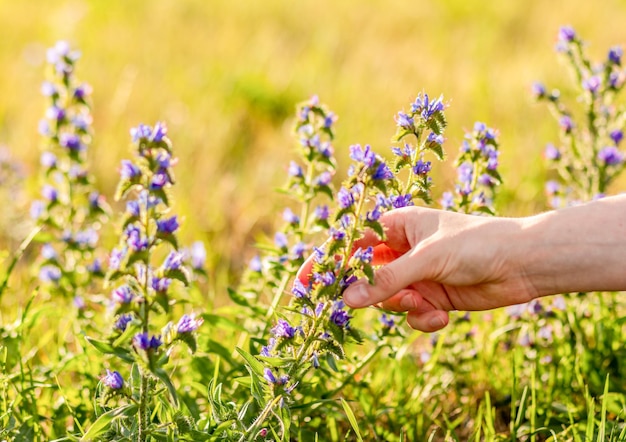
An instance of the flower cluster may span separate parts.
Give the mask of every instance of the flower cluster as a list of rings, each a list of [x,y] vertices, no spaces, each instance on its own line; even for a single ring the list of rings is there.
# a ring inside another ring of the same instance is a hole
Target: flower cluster
[[[465,213],[483,213],[494,214],[493,207],[494,188],[502,183],[498,170],[499,145],[496,131],[481,122],[476,122],[472,132],[466,134],[456,161],[457,169],[457,181],[453,192],[444,192],[440,202],[442,207],[447,210],[461,211]]]
[[[533,84],[533,94],[538,100],[546,102],[559,124],[560,143],[548,143],[543,154],[556,173],[558,179],[550,180],[545,189],[552,207],[558,207],[578,201],[585,201],[603,196],[611,182],[621,173],[624,167],[625,155],[620,146],[624,136],[625,121],[623,112],[616,106],[616,97],[624,87],[626,75],[622,67],[622,48],[618,46],[611,47],[602,63],[591,63],[584,50],[584,43],[573,28],[565,26],[559,30],[557,51],[564,55],[576,79],[575,87],[579,94],[578,101],[584,103],[583,115],[577,114],[565,103],[557,89],[548,93],[546,87],[540,83]]]
[[[123,389],[124,379],[119,371],[108,371],[103,380],[105,391],[102,397],[104,402],[116,395],[128,396],[139,404],[138,419],[139,436],[147,434],[150,423],[147,417],[155,399],[154,389],[149,387],[156,378],[169,391],[171,402],[176,403],[176,393],[165,367],[169,359],[170,348],[177,342],[184,342],[193,353],[196,349],[195,331],[201,326],[203,319],[185,313],[176,323],[170,322],[159,328],[164,312],[169,316],[176,300],[172,290],[176,282],[185,286],[189,284],[191,275],[186,262],[190,260],[194,268],[201,268],[206,254],[202,244],[194,244],[189,254],[179,248],[177,237],[181,222],[177,216],[170,213],[170,189],[174,181],[173,167],[176,163],[165,124],[158,123],[153,126],[141,125],[131,130],[132,141],[138,155],[132,160],[123,160],[120,167],[120,179],[115,198],[126,200],[126,207],[121,224],[120,242],[110,255],[107,281],[110,286],[110,309],[116,317],[108,342],[90,339],[94,346],[105,353],[112,354],[139,367],[140,382]]]
[[[361,278],[373,280],[373,247],[358,247],[357,241],[368,228],[384,238],[384,231],[379,219],[385,211],[414,204],[416,200],[430,201],[431,163],[426,159],[430,151],[438,158],[443,158],[443,131],[446,125],[443,98],[431,100],[427,94],[420,94],[412,105],[410,112],[398,114],[396,140],[402,140],[402,147],[393,147],[394,163],[390,164],[369,145],[356,144],[349,147],[350,164],[347,177],[335,192],[330,185],[334,167],[331,144],[323,142],[322,135],[329,136],[334,116],[323,108],[315,98],[301,106],[297,114],[296,133],[304,149],[299,152],[305,167],[294,161],[290,164],[288,189],[298,197],[304,209],[300,218],[290,209],[282,215],[288,227],[276,236],[276,243],[282,252],[278,257],[254,260],[253,265],[258,272],[266,272],[266,283],[268,269],[275,269],[281,276],[272,285],[277,294],[272,305],[277,307],[287,285],[291,285],[291,300],[287,309],[279,314],[273,307],[267,316],[275,318],[266,343],[255,357],[238,348],[249,364],[252,379],[265,394],[256,398],[263,410],[245,434],[256,434],[277,403],[288,406],[294,393],[304,388],[303,377],[312,369],[320,369],[324,361],[339,371],[335,361],[345,359],[345,344],[350,340],[361,342],[364,335],[354,327],[352,314],[340,298],[346,287]],[[323,245],[313,248],[300,276],[294,278],[295,272],[302,264],[301,255],[289,254],[288,242],[290,237],[303,242],[305,234],[318,233],[322,228],[325,232]],[[384,337],[394,334],[397,328],[392,316],[384,313],[380,322],[381,330],[374,353],[389,345]],[[318,195],[326,195],[335,204],[331,207],[318,205],[311,211],[311,201]],[[295,260],[296,268],[291,267],[288,260]]]
[[[39,130],[44,140],[43,149],[40,160],[43,183],[40,194],[41,198],[33,202],[30,214],[42,228],[39,279],[53,290],[74,297],[75,305],[82,309],[84,305],[85,288],[91,285],[94,276],[103,276],[101,261],[96,255],[100,227],[107,218],[108,207],[103,196],[94,189],[92,176],[87,171],[87,148],[91,142],[91,115],[88,101],[91,90],[89,85],[79,82],[73,74],[80,54],[72,50],[67,42],[61,41],[47,51],[48,79],[42,84],[41,92],[49,101],[45,116],[40,122]]]

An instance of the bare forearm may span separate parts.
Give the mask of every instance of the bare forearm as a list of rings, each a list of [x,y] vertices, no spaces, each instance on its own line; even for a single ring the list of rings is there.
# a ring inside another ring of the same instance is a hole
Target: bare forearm
[[[626,195],[607,198],[578,206],[546,213],[528,218],[522,219],[523,228],[518,239],[524,243],[518,249],[520,254],[517,258],[522,264],[521,270],[535,288],[539,296],[571,292],[604,291],[626,290]]]

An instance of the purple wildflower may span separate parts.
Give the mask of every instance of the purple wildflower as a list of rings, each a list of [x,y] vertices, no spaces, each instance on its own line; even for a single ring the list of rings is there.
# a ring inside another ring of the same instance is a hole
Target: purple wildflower
[[[120,172],[121,178],[126,179],[133,179],[138,177],[141,175],[141,171],[138,166],[137,166],[128,160],[122,160],[121,165]]]
[[[117,371],[111,371],[107,369],[106,371],[107,373],[102,379],[103,384],[108,387],[114,390],[118,390],[122,388],[124,384],[123,376]]]
[[[167,270],[179,270],[183,263],[184,257],[182,253],[175,251],[171,251],[167,256],[164,262],[163,267]]]
[[[329,207],[326,205],[320,205],[315,208],[315,218],[319,221],[323,221],[328,220],[328,219],[330,215]]]
[[[376,169],[372,174],[372,179],[377,180],[383,180],[392,179],[394,175],[385,162],[380,162]]]
[[[249,265],[250,270],[260,273],[262,270],[262,262],[259,256],[257,255],[250,260],[248,267]]]
[[[562,26],[559,30],[558,37],[559,41],[564,42],[570,42],[574,41],[576,37],[576,33],[572,26]]]
[[[423,161],[423,158],[420,158],[413,167],[413,171],[415,175],[424,175],[428,174],[431,170],[432,166],[430,161]]]
[[[350,153],[350,158],[356,161],[364,164],[368,168],[374,165],[376,160],[376,156],[369,145],[363,146],[356,144],[349,147]]]
[[[277,382],[277,380],[271,369],[266,367],[264,370],[264,378],[271,384],[276,384]]]
[[[53,153],[46,151],[47,152],[43,152],[40,158],[40,164],[45,168],[49,169],[57,166],[57,158]]]
[[[411,194],[408,194],[404,195],[394,195],[390,197],[392,207],[395,208],[400,208],[404,207],[413,206],[414,205]]]
[[[288,248],[288,240],[286,235],[282,232],[277,232],[274,237],[274,242],[277,247],[281,249],[285,249]]]
[[[440,135],[433,133],[435,132],[431,132],[428,136],[426,142],[432,144],[441,145],[443,144],[445,140],[443,136],[444,135],[438,134]]]
[[[296,225],[300,223],[300,219],[290,208],[286,208],[283,213],[283,219],[288,223],[292,225]]]
[[[570,116],[566,115],[564,115],[560,118],[559,123],[561,127],[566,134],[570,134],[571,133],[574,126],[574,124]]]
[[[532,91],[533,96],[538,99],[546,96],[547,92],[545,85],[539,82],[534,82],[531,89]]]
[[[624,161],[624,155],[617,147],[613,146],[608,146],[601,149],[600,150],[597,155],[598,160],[602,161],[606,166],[613,165],[618,165]]]
[[[119,270],[121,263],[122,260],[126,254],[126,249],[119,250],[117,249],[113,249],[109,257],[109,268],[112,270]]]
[[[610,48],[608,54],[608,61],[618,66],[622,65],[621,64],[621,58],[623,54],[623,50],[621,46],[615,46]]]
[[[379,319],[383,327],[383,328],[390,329],[394,327],[395,326],[395,322],[393,317],[384,313],[380,316],[380,318]]]
[[[290,176],[299,178],[304,176],[304,173],[302,167],[295,162],[291,161],[289,166],[288,173]]]
[[[479,176],[478,180],[478,184],[488,187],[492,187],[496,185],[497,183],[495,179],[495,178],[488,174],[483,174]]]
[[[130,134],[134,143],[143,139],[146,140],[151,136],[152,131],[150,127],[144,124],[139,124],[137,127],[130,130]]]
[[[66,114],[64,109],[60,108],[56,106],[51,106],[46,110],[45,114],[46,118],[47,118],[54,121],[60,122],[64,119]]]
[[[454,205],[454,197],[452,193],[453,192],[444,192],[441,198],[440,203],[443,209],[447,210],[451,209]]]
[[[304,258],[304,253],[306,252],[307,248],[306,244],[303,242],[298,242],[292,247],[291,252],[291,253],[295,259],[300,259]]]
[[[44,198],[50,202],[56,202],[58,199],[58,193],[56,189],[53,186],[49,185],[44,185],[42,189],[41,193]]]
[[[332,175],[330,172],[326,171],[324,172],[323,172],[318,176],[314,179],[314,184],[319,187],[323,187],[327,186],[331,183],[332,179]]]
[[[409,131],[413,131],[415,128],[414,122],[413,118],[409,115],[403,112],[398,112],[398,114],[396,118],[396,122],[397,126],[405,130]]]
[[[553,180],[551,180],[547,182],[546,181],[545,190],[548,195],[555,195],[559,193],[560,191],[560,184]]]
[[[55,260],[59,257],[56,251],[52,245],[48,243],[47,243],[42,246],[40,254],[46,260]]]
[[[166,292],[171,284],[172,280],[170,278],[166,278],[152,277],[151,284],[152,289],[156,292],[161,293],[162,293]]]
[[[134,299],[134,294],[131,288],[127,285],[121,285],[112,292],[111,296],[113,301],[120,304],[128,304]]]
[[[192,245],[190,250],[191,264],[193,268],[198,270],[203,268],[205,264],[207,256],[206,250],[203,241],[195,241]]]
[[[364,263],[371,263],[373,259],[373,248],[374,247],[370,246],[365,249],[359,248],[358,248],[354,254],[354,258]]]
[[[583,80],[582,85],[584,89],[589,91],[590,92],[594,95],[598,92],[601,86],[601,80],[599,76],[592,76],[588,78]]]
[[[167,128],[164,122],[157,122],[154,127],[151,134],[151,139],[152,141],[157,143],[161,141],[166,136],[167,132]]]
[[[313,278],[316,282],[320,283],[324,286],[330,286],[336,281],[336,277],[334,273],[330,271],[326,271],[328,272],[320,273],[314,273]]]
[[[163,188],[164,186],[170,182],[169,177],[166,172],[162,171],[160,171],[153,175],[153,176],[149,185],[150,190],[159,190]]]
[[[180,334],[191,333],[197,330],[201,326],[203,322],[203,318],[196,318],[194,314],[190,315],[184,314],[180,319],[177,325],[177,333]]]
[[[41,94],[47,97],[51,97],[58,94],[58,90],[54,84],[48,81],[44,81],[41,86],[40,90]]]
[[[293,285],[292,290],[291,290],[293,295],[297,298],[308,298],[308,297],[310,293],[310,288],[306,286],[301,282],[299,278],[296,278]]]
[[[342,186],[337,195],[337,198],[339,205],[342,209],[346,209],[350,207],[355,203],[355,199],[353,193],[349,190],[343,187]]]
[[[162,234],[167,235],[173,234],[180,226],[176,215],[165,219],[157,220],[157,231]]]
[[[343,301],[337,301],[334,306],[330,316],[330,320],[336,325],[341,328],[347,328],[351,317],[345,310],[343,310],[344,305]]]
[[[42,282],[47,283],[51,282],[55,283],[59,281],[62,275],[61,270],[57,266],[53,265],[45,265],[40,268],[39,274],[39,278]]]
[[[287,321],[283,319],[279,319],[277,323],[271,330],[272,334],[277,338],[290,339],[294,337],[295,333],[295,328],[290,325]]]
[[[122,332],[124,332],[126,329],[128,325],[134,318],[132,314],[131,313],[127,313],[119,316],[115,322],[114,327],[116,329]]]
[[[138,218],[140,215],[140,205],[138,201],[134,200],[131,200],[126,203],[126,212],[132,216]]]
[[[142,251],[148,248],[148,240],[142,236],[141,230],[137,225],[131,224],[127,226],[125,231],[126,237],[126,241],[131,250],[136,251]]]
[[[546,145],[546,147],[544,151],[544,157],[549,160],[556,161],[557,161],[562,158],[561,157],[561,153],[557,147],[550,143]]]
[[[611,131],[609,135],[611,139],[615,144],[615,145],[619,145],[620,143],[623,139],[624,135],[622,130],[618,129]]]

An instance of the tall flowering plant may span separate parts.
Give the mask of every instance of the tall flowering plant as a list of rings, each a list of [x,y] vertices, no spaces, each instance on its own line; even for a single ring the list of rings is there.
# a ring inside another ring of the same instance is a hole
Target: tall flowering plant
[[[120,222],[122,231],[118,245],[111,251],[106,279],[111,291],[109,308],[114,318],[107,340],[89,338],[90,342],[103,353],[114,357],[101,382],[100,396],[103,412],[84,437],[88,438],[104,435],[111,440],[131,439],[141,441],[162,437],[177,438],[194,431],[193,420],[178,409],[178,394],[167,369],[172,349],[177,343],[184,343],[193,353],[196,349],[195,332],[204,320],[192,314],[184,314],[174,321],[168,320],[173,316],[176,302],[174,286],[178,284],[184,287],[190,283],[190,272],[177,238],[180,222],[177,216],[171,214],[169,189],[174,183],[173,167],[177,161],[172,154],[172,147],[164,124],[158,123],[152,127],[142,124],[130,131],[136,155],[135,160],[123,160],[120,167],[120,180],[115,198],[126,200],[126,210]],[[117,407],[109,408],[111,403],[117,403]],[[120,364],[124,364],[128,367],[125,371]]]
[[[41,199],[34,201],[31,208],[31,215],[43,229],[39,239],[41,243],[39,266],[39,279],[53,291],[72,297],[76,306],[82,310],[85,305],[85,295],[93,285],[94,278],[103,276],[101,261],[97,254],[100,228],[107,218],[108,207],[103,197],[94,187],[94,180],[87,168],[87,150],[92,138],[89,98],[91,87],[79,81],[74,74],[81,53],[71,49],[67,42],[61,41],[47,51],[48,79],[42,84],[41,92],[49,101],[45,116],[40,122],[39,129],[44,141],[40,160],[42,175]]]
[[[242,286],[242,293],[249,293],[249,297],[258,296],[259,290],[250,282],[256,278],[262,282],[261,287],[276,291],[266,318],[272,320],[268,338],[261,348],[251,346],[251,352],[238,347],[239,352],[246,361],[250,377],[249,383],[257,412],[252,423],[239,422],[240,427],[234,432],[243,440],[252,440],[270,433],[282,440],[289,439],[291,423],[299,401],[312,398],[310,384],[319,382],[327,367],[340,372],[339,362],[346,358],[345,346],[349,341],[362,342],[365,335],[354,324],[352,313],[340,299],[344,289],[359,278],[373,279],[373,249],[354,246],[365,230],[370,228],[383,238],[385,233],[379,221],[381,214],[390,209],[412,205],[417,201],[430,202],[432,181],[429,176],[431,164],[426,155],[443,158],[443,134],[446,124],[443,99],[420,94],[407,112],[398,113],[396,120],[398,130],[394,140],[403,144],[392,148],[394,160],[390,164],[368,145],[352,145],[349,149],[352,162],[348,169],[348,176],[335,191],[330,183],[335,170],[331,144],[334,116],[314,98],[300,107],[297,114],[296,134],[300,141],[300,161],[290,163],[288,189],[302,207],[299,216],[290,208],[283,212],[287,227],[276,235],[274,253],[253,259],[248,278]],[[389,345],[385,337],[397,332],[393,318],[385,313],[381,318],[379,331],[374,339],[374,350],[352,369],[358,372],[381,349]],[[346,373],[333,390],[320,393],[330,398],[341,390],[353,375]],[[326,239],[321,245],[310,250],[306,240],[318,237],[320,231]],[[304,262],[302,274],[294,276]],[[281,302],[288,295],[288,303]],[[316,203],[325,199],[327,204]],[[347,403],[343,402],[349,415]]]

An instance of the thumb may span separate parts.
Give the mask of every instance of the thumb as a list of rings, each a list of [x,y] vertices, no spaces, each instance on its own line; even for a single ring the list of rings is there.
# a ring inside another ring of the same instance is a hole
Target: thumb
[[[386,300],[411,284],[422,279],[420,273],[418,266],[416,266],[414,253],[410,251],[377,270],[374,275],[374,284],[370,285],[366,280],[360,280],[354,283],[347,288],[344,293],[343,298],[346,304],[353,308],[357,308],[366,307]]]

